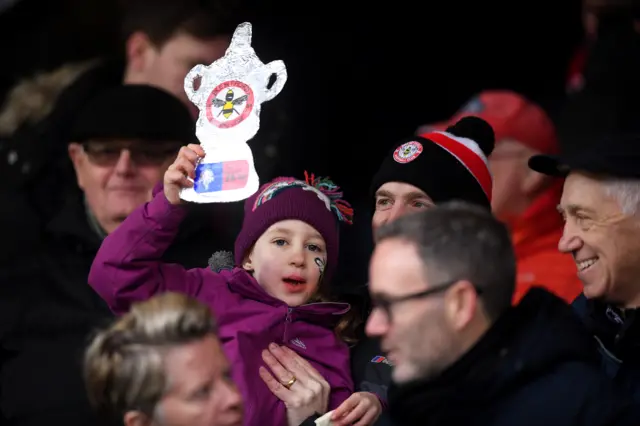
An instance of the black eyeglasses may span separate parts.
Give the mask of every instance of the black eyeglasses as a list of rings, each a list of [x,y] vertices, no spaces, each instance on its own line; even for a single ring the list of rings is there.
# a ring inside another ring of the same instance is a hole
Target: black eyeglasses
[[[386,316],[386,318],[390,323],[392,320],[392,307],[397,304],[407,301],[423,298],[443,292],[447,290],[452,286],[460,281],[460,278],[442,283],[438,285],[422,291],[405,295],[393,297],[386,297],[372,296],[371,300],[373,309],[378,308],[382,310]],[[474,287],[477,294],[481,294],[482,293],[481,289]]]
[[[104,143],[100,142],[84,142],[82,145],[84,150],[93,164],[104,166],[111,166],[117,163],[121,156],[123,150],[129,150],[132,159],[136,164],[143,165],[160,165],[176,155],[181,145],[174,143],[124,143],[108,142]]]

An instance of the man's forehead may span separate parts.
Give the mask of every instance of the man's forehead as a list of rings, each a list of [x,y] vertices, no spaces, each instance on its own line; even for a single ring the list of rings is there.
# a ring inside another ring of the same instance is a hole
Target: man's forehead
[[[594,198],[602,197],[604,193],[602,181],[593,176],[579,172],[571,172],[565,179],[561,200],[561,204],[567,204],[576,203],[581,200],[588,200]]]
[[[393,293],[400,293],[407,289],[420,285],[419,282],[423,276],[424,266],[420,258],[416,247],[410,243],[396,238],[392,238],[384,240],[377,244],[371,260],[370,277],[370,286],[373,291],[379,291]],[[403,283],[402,286],[398,286],[399,281]]]
[[[376,196],[386,196],[396,198],[425,198],[432,200],[426,193],[417,187],[413,185],[407,183],[401,182],[387,182],[380,187],[376,192]]]
[[[174,147],[182,145],[180,142],[167,140],[155,140],[131,138],[100,138],[98,139],[92,139],[87,141],[90,145],[99,146],[137,146],[156,147],[160,149],[168,147]]]
[[[565,179],[564,186],[559,206],[559,209],[567,211],[586,210],[597,212],[617,206],[617,202],[607,193],[605,184],[601,178],[590,174],[579,172],[571,172]]]
[[[203,63],[208,64],[223,56],[232,38],[226,34],[204,39],[198,38],[183,31],[179,31],[172,37],[164,43],[165,44],[159,48],[164,52],[174,53],[183,57],[187,57],[199,63]]]
[[[524,143],[516,139],[512,138],[502,138],[496,142],[495,147],[492,153],[489,158],[495,157],[495,153],[514,153],[531,154],[537,152],[529,147]]]

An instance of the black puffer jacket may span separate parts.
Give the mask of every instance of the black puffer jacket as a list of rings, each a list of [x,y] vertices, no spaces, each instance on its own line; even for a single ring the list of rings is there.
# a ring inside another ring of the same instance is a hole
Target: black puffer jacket
[[[94,417],[88,403],[81,372],[81,363],[83,352],[94,330],[108,323],[113,317],[106,304],[87,283],[88,272],[102,241],[89,225],[81,195],[78,191],[68,195],[63,208],[45,227],[38,242],[32,244],[30,252],[16,252],[10,264],[3,264],[0,270],[0,412],[13,424],[21,426],[56,424],[71,426],[99,425],[100,419]],[[235,202],[223,205],[195,205],[181,227],[179,236],[163,257],[166,262],[178,263],[187,268],[203,267],[213,251],[232,246],[239,226],[239,218],[242,205]]]
[[[545,290],[534,288],[525,297],[519,305],[506,313],[469,352],[436,379],[426,382],[417,382],[390,389],[390,411],[395,426],[415,425],[514,426],[614,426],[640,425],[640,411],[613,388],[612,382],[601,372],[593,338],[588,334],[569,306]]]

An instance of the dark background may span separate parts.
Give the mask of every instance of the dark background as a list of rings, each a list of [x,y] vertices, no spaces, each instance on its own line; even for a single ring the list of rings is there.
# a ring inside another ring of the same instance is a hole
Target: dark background
[[[388,2],[309,2],[244,0],[241,18],[253,23],[253,45],[263,62],[282,58],[287,66],[289,78],[281,94],[263,107],[263,125],[259,138],[279,141],[277,173],[301,175],[304,168],[321,175],[330,175],[345,189],[347,198],[363,198],[382,157],[395,141],[412,133],[418,125],[446,118],[471,96],[482,89],[506,88],[518,91],[540,103],[554,114],[563,97],[568,63],[582,36],[579,0],[505,3],[499,2],[411,2],[404,0]],[[13,83],[37,70],[53,69],[66,61],[118,52],[117,13],[112,0],[22,0],[0,17],[0,98]]]

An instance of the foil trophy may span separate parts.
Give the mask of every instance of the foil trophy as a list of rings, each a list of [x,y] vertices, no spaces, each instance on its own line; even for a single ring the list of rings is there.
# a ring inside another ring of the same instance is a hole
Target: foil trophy
[[[242,23],[236,29],[225,55],[208,66],[196,65],[185,77],[184,88],[188,97],[200,110],[196,126],[196,135],[205,153],[205,157],[197,164],[193,188],[182,189],[180,196],[183,200],[197,203],[230,202],[246,199],[259,189],[259,178],[254,165],[253,155],[248,142],[259,130],[261,104],[272,99],[282,90],[287,78],[286,66],[279,59],[266,64],[260,61],[251,45],[252,28],[250,23]],[[270,78],[275,74],[275,82],[269,87]],[[195,89],[196,79],[200,79],[199,87]]]

